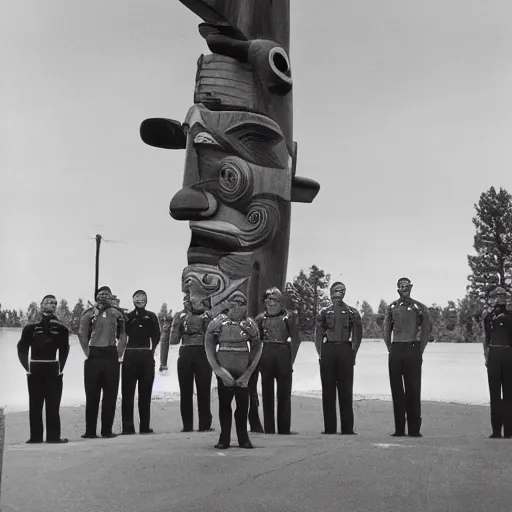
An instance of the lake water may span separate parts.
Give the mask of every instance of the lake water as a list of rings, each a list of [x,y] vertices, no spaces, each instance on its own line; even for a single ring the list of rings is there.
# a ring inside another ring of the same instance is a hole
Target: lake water
[[[422,400],[484,405],[489,403],[487,377],[481,344],[430,343],[427,348],[423,358]],[[20,329],[2,328],[0,334],[0,405],[5,405],[8,412],[28,410],[28,396],[25,371],[18,360],[16,346],[21,333]],[[359,351],[355,369],[354,390],[355,398],[374,398],[391,400],[387,366],[387,352],[383,340],[364,340]],[[303,342],[299,350],[294,368],[293,393],[309,396],[320,396],[321,388],[317,355],[313,343]],[[63,406],[81,405],[85,403],[85,395],[83,383],[83,364],[85,357],[80,347],[76,336],[72,336],[70,341],[71,349],[64,373],[64,387],[62,401]],[[168,364],[169,370],[164,375],[157,372],[153,390],[153,398],[176,399],[179,389],[176,368],[178,347],[170,347]],[[159,352],[157,349],[156,357],[158,370],[159,360]],[[212,386],[217,383],[212,378]]]

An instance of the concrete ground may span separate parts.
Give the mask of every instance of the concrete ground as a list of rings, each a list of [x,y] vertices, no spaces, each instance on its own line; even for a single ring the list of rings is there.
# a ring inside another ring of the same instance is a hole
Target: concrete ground
[[[225,452],[213,449],[218,437],[217,404],[213,403],[215,433],[179,433],[181,423],[178,402],[153,402],[152,425],[156,433],[148,436],[122,436],[109,440],[82,440],[84,407],[62,409],[63,434],[71,439],[68,445],[27,445],[23,442],[28,438],[28,413],[8,413],[1,504],[3,512],[315,512],[510,512],[512,508],[512,440],[489,440],[489,407],[431,403],[423,403],[423,438],[393,438],[388,435],[393,430],[391,402],[361,401],[354,403],[358,436],[325,436],[320,434],[323,426],[321,404],[317,399],[294,396],[292,426],[300,434],[292,436],[251,434],[255,450],[241,450],[233,439],[234,446]]]

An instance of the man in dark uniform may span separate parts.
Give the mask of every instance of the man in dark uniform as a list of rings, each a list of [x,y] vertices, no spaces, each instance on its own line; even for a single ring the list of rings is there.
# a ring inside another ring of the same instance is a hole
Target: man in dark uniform
[[[317,316],[315,332],[315,345],[319,357],[322,388],[322,401],[324,421],[324,434],[337,434],[336,395],[337,391],[340,411],[341,435],[354,435],[353,391],[354,369],[355,361],[362,339],[362,324],[360,315],[356,309],[348,306],[343,300],[347,289],[342,282],[335,282],[330,289],[332,305],[322,309]]]
[[[51,443],[68,443],[68,438],[61,438],[61,425],[59,412],[63,387],[63,372],[69,352],[69,329],[54,315],[57,305],[57,301],[54,295],[46,295],[42,300],[41,304],[42,318],[37,322],[26,325],[22,331],[21,338],[17,346],[19,360],[27,373],[27,378],[29,397],[30,438],[26,443],[43,443],[43,426],[42,409],[45,404],[46,416],[46,442]],[[59,351],[58,359],[55,355]]]
[[[274,407],[274,379],[277,385],[277,434],[291,435],[290,427],[291,423],[291,398],[293,365],[300,343],[298,323],[297,316],[284,308],[284,297],[280,290],[274,287],[267,290],[264,295],[265,312],[260,314],[256,319],[263,347],[258,369],[261,375],[264,424],[265,433],[274,435],[276,431]]]
[[[198,416],[198,431],[203,432],[211,431],[212,417],[210,406],[211,400],[211,388],[212,370],[206,356],[204,342],[206,332],[212,317],[206,312],[203,304],[199,302],[190,302],[187,297],[185,304],[185,309],[174,316],[170,334],[170,345],[177,345],[181,342],[177,364],[177,370],[180,389],[180,408],[183,425],[182,432],[193,432],[193,395],[194,379],[197,392]]]
[[[408,435],[412,437],[422,437],[420,430],[422,421],[421,416],[421,383],[422,355],[429,340],[432,329],[430,314],[427,307],[410,297],[411,291],[413,286],[409,278],[404,277],[399,279],[397,283],[399,299],[391,303],[386,314],[384,322],[384,338],[389,354],[388,362],[390,383],[393,403],[395,431],[391,436],[398,437],[405,436],[406,418],[408,429]]]
[[[103,390],[101,420],[101,435],[105,438],[117,437],[112,431],[115,414],[119,386],[120,368],[127,342],[125,327],[125,317],[121,310],[112,305],[111,300],[112,293],[109,287],[103,286],[98,289],[96,299],[97,305],[85,311],[81,318],[78,336],[82,348],[87,358],[84,364],[84,380],[86,396],[86,430],[82,438],[97,438],[96,430],[100,398]]]
[[[499,287],[490,293],[490,299],[493,303],[493,310],[484,317],[484,353],[488,376],[492,433],[489,438],[501,438],[503,428],[503,437],[512,439],[512,313],[507,308],[507,293],[503,288]]]
[[[138,406],[140,423],[139,432],[143,434],[154,433],[150,426],[150,418],[151,398],[155,372],[155,363],[154,356],[156,348],[160,340],[160,327],[156,313],[146,310],[147,296],[145,290],[137,290],[133,295],[133,301],[135,309],[127,314],[126,328],[127,344],[122,366],[122,434],[127,435],[135,433],[134,420],[134,397],[136,385],[138,388]]]
[[[247,317],[247,298],[243,293],[237,290],[229,298],[229,308],[226,314],[222,313],[213,319],[208,327],[205,340],[205,347],[208,361],[217,377],[218,385],[219,409],[219,416],[221,431],[218,443],[214,446],[218,449],[226,449],[230,447],[232,416],[231,404],[234,397],[236,402],[236,409],[234,414],[238,441],[240,448],[253,449],[247,431],[249,396],[248,384],[251,374],[255,371],[261,356],[262,348],[259,338],[258,328],[254,320]]]

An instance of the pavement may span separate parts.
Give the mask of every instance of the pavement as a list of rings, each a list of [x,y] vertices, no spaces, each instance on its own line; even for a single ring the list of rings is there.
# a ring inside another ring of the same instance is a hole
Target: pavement
[[[299,434],[290,436],[250,434],[255,450],[237,448],[233,427],[233,447],[223,452],[214,448],[218,438],[217,403],[213,401],[214,426],[217,430],[210,433],[180,433],[181,423],[178,402],[152,402],[153,435],[120,436],[114,439],[81,440],[85,408],[62,408],[61,415],[64,435],[71,439],[67,445],[27,445],[23,442],[28,438],[28,413],[8,413],[1,501],[2,512],[300,512],[469,512],[476,511],[510,512],[512,508],[512,440],[489,440],[489,407],[423,402],[423,438],[395,438],[388,436],[393,430],[392,403],[364,399],[354,403],[357,436],[321,435],[323,425],[321,403],[318,399],[294,396],[292,400],[292,426]]]

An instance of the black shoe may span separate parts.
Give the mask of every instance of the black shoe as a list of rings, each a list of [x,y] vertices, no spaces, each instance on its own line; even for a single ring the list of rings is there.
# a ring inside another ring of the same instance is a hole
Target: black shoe
[[[420,433],[418,432],[416,433],[410,433],[409,432],[408,437],[411,437],[420,438],[424,436]]]
[[[324,431],[322,432],[321,433],[321,434],[326,435],[335,435],[338,433],[335,431],[332,432],[328,431]]]
[[[82,435],[81,434],[81,438],[88,439],[98,439],[99,437],[95,434],[90,434],[86,433]]]
[[[501,439],[502,437],[502,435],[497,433],[493,433],[487,437],[490,439]]]
[[[118,436],[119,435],[111,432],[110,433],[104,434],[102,434],[101,438],[114,438]]]
[[[131,431],[133,430],[126,430],[128,431],[123,431],[122,430],[121,435],[132,435],[136,434],[135,430]]]
[[[265,429],[264,434],[271,435],[272,435],[276,434],[275,430],[270,431],[266,431]]]
[[[221,450],[226,449],[230,448],[229,447],[229,445],[221,444],[223,443],[219,443],[214,446],[214,448]]]
[[[31,439],[30,439],[26,441],[26,444],[38,444],[43,443],[43,442],[42,438],[41,440],[35,439],[37,440]]]
[[[152,429],[148,429],[146,430],[140,430],[140,434],[153,434],[154,432],[154,430]]]
[[[204,429],[198,429],[198,432],[211,432],[215,431],[215,428],[211,427]]]
[[[392,437],[405,437],[405,433],[403,432],[395,432],[389,435]]]
[[[66,438],[62,438],[53,440],[51,439],[46,441],[47,443],[52,444],[64,444],[69,442],[70,441]]]
[[[350,432],[341,432],[341,435],[359,435],[354,431]]]
[[[252,449],[254,448],[250,440],[249,440],[244,443],[240,444],[239,443],[239,447],[245,449]]]
[[[185,433],[189,432],[193,432],[193,429],[187,429],[183,428],[180,432]]]

